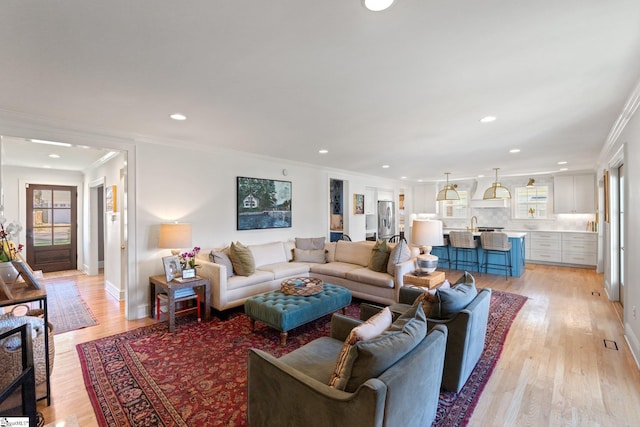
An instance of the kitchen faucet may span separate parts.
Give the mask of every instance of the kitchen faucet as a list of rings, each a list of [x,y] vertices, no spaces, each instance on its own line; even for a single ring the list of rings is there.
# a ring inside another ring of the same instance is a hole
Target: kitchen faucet
[[[478,222],[477,215],[476,217],[475,215],[471,217],[470,230],[472,232],[476,232],[477,230],[477,220]],[[474,220],[475,222],[475,228],[474,225]]]

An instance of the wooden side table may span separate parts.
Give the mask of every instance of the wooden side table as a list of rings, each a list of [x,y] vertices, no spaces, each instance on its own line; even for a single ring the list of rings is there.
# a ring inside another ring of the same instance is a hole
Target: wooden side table
[[[442,271],[435,271],[427,275],[418,276],[413,273],[408,273],[403,276],[404,285],[411,285],[428,289],[432,289],[444,282],[445,278],[445,273]]]
[[[150,292],[149,307],[149,316],[154,319],[154,309],[156,301],[156,295],[161,292],[165,292],[168,298],[169,331],[174,333],[175,329],[176,300],[175,295],[175,290],[180,289],[190,288],[197,292],[197,287],[203,293],[204,309],[204,317],[207,321],[210,317],[210,283],[208,279],[200,277],[192,279],[184,279],[182,282],[174,281],[167,282],[165,275],[159,275],[149,277]]]

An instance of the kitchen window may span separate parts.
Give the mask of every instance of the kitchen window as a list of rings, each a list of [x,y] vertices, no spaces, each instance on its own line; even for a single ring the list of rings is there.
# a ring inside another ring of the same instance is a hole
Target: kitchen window
[[[548,219],[548,208],[549,192],[547,186],[536,186],[534,187],[520,187],[516,188],[515,212],[514,214],[517,219]]]
[[[458,190],[459,200],[440,201],[439,206],[442,218],[468,218],[468,192],[464,191]]]

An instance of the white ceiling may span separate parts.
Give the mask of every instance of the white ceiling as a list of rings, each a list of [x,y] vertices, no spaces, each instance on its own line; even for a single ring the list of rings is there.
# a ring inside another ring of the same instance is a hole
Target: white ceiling
[[[194,146],[224,147],[392,178],[442,180],[444,171],[452,172],[452,179],[493,173],[492,167],[500,167],[503,175],[558,171],[557,161],[568,161],[569,170],[593,169],[605,139],[640,76],[640,0],[483,0],[398,0],[387,12],[367,12],[358,0],[195,0],[188,3],[164,0],[57,1],[5,0],[0,7],[0,112],[73,125],[76,130],[102,134],[108,133]],[[182,123],[167,118],[174,111],[188,116]],[[480,124],[479,119],[490,114],[499,118],[491,124]],[[330,151],[325,156],[317,153],[322,147]],[[5,162],[12,161],[7,151]]]

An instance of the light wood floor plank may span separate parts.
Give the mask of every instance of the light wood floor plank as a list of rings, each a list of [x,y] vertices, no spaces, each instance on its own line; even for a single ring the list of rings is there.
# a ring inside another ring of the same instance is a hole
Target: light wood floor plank
[[[522,277],[505,280],[504,276],[482,274],[476,276],[478,286],[526,295],[529,299],[517,317],[505,342],[502,355],[484,390],[470,422],[470,426],[640,426],[640,374],[624,339],[622,326],[614,304],[607,301],[603,288],[603,276],[591,270],[537,265],[528,265]],[[97,426],[97,421],[85,390],[75,344],[133,329],[154,322],[147,318],[135,321],[125,321],[124,307],[106,294],[102,276],[78,276],[69,278],[77,283],[84,298],[99,321],[99,325],[55,336],[56,358],[52,381],[52,404],[49,408],[41,401],[38,406],[48,422],[62,419],[71,414],[76,414],[81,426]],[[618,350],[605,348],[604,339],[618,343]],[[449,279],[456,280],[461,272],[446,272]],[[595,290],[600,296],[591,295]]]

